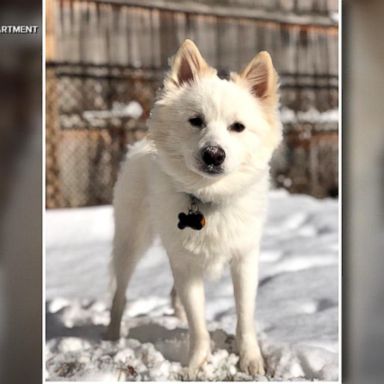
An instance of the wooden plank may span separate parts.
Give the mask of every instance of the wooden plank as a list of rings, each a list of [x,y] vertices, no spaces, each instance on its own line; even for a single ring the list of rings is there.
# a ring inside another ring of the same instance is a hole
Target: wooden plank
[[[179,12],[178,12],[174,14],[175,28],[175,32],[177,39],[178,45],[179,45],[187,38],[187,34],[186,17],[185,13]]]
[[[160,13],[160,43],[161,51],[160,49],[161,65],[162,67],[167,68],[169,63],[168,62],[170,57],[175,54],[178,46],[177,38],[175,32],[175,28],[176,24],[174,14],[175,13],[166,11]]]
[[[280,0],[279,7],[282,12],[289,13],[294,13],[295,5],[296,1],[294,0]]]
[[[297,28],[296,30],[292,28],[287,28],[286,26],[282,25],[279,30],[279,35],[280,47],[278,55],[279,55],[278,65],[275,61],[273,57],[273,59],[278,71],[282,73],[293,73],[295,68],[295,54],[297,41],[296,43],[295,38],[297,32]]]
[[[338,31],[336,30],[330,30],[328,33],[328,37],[327,42],[328,40],[329,59],[330,63],[329,64],[329,73],[333,75],[337,75],[338,73]]]
[[[114,62],[120,65],[124,65],[128,64],[128,48],[126,32],[127,30],[127,24],[126,7],[117,7],[113,6],[111,11],[112,15],[112,21],[114,25],[114,34],[110,43],[113,47],[112,53]]]
[[[86,16],[85,14],[86,22],[86,28],[84,28],[81,38],[84,40],[83,48],[84,46],[83,57],[84,62],[94,63],[98,63],[98,58],[100,54],[100,44],[98,19],[98,15],[95,3],[87,3]]]
[[[238,25],[234,19],[230,18],[220,18],[217,25],[218,47],[218,60],[217,67],[231,70],[235,70],[240,67],[238,51],[239,50],[238,43]]]
[[[264,34],[264,41],[265,47],[264,49],[268,51],[273,59],[275,65],[279,68],[280,66],[280,62],[279,58],[280,54],[279,46],[280,34],[280,30],[279,25],[271,22],[263,23],[265,31]]]
[[[95,0],[99,3],[108,3],[163,10],[167,11],[182,12],[194,14],[202,14],[216,16],[226,17],[230,16],[236,18],[247,18],[251,19],[305,25],[320,25],[326,27],[337,25],[329,16],[317,15],[307,10],[311,7],[305,5],[309,3],[312,8],[312,1],[305,0],[301,0],[301,14],[295,13],[288,14],[275,7],[275,11],[268,10],[271,0],[265,0],[264,9],[261,7],[241,7],[237,5],[231,6],[225,6],[216,4],[206,4],[190,1],[164,0]]]
[[[139,24],[140,8],[130,8],[127,13],[128,19],[127,25],[128,27],[128,31],[127,37],[129,40],[129,60],[128,64],[134,67],[138,68],[141,66],[140,43],[140,37],[138,33],[139,31]]]
[[[118,59],[117,52],[118,48],[116,44],[116,37],[117,33],[116,24],[114,17],[113,9],[112,5],[106,5],[104,10],[105,24],[105,33],[106,47],[108,62],[113,62],[117,63]]]
[[[257,48],[256,44],[257,36],[256,37],[257,32],[255,22],[251,20],[247,19],[240,19],[238,27],[238,41],[237,43],[239,47],[239,57],[237,71],[239,71],[244,68],[257,53]]]
[[[151,15],[150,10],[146,9],[141,9],[137,12],[139,13],[138,20],[139,23],[137,27],[137,31],[139,39],[139,46],[140,58],[141,66],[149,68],[152,64],[151,39]]]
[[[45,52],[47,61],[51,61],[56,59],[56,36],[58,33],[57,28],[57,4],[56,0],[48,0],[46,4],[46,45]]]
[[[152,61],[152,66],[156,68],[161,66],[162,62],[161,61],[161,53],[160,30],[160,14],[159,10],[155,9],[151,10],[150,9],[151,17],[151,44],[152,58],[151,63]]]
[[[62,36],[63,38],[61,47],[61,51],[62,57],[64,57],[71,61],[72,54],[71,45],[71,35],[70,12],[70,4],[65,2],[62,5]]]
[[[217,52],[216,48],[217,42],[217,38],[216,19],[214,16],[200,15],[193,15],[192,17],[194,30],[193,34],[195,37],[195,42],[198,46],[203,56],[211,66],[217,66]]]

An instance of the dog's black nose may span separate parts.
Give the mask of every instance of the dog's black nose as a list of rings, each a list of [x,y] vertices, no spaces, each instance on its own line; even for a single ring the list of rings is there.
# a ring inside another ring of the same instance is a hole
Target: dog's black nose
[[[202,149],[202,158],[205,164],[208,165],[218,166],[222,164],[223,163],[226,156],[225,151],[219,146],[213,146],[209,145],[211,146],[207,146]]]

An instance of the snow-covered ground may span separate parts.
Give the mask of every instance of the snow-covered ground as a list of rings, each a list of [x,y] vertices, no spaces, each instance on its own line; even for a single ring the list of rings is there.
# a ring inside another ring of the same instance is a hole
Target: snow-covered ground
[[[109,316],[108,309],[110,300],[108,265],[113,231],[112,210],[108,205],[102,207],[47,211],[46,217],[46,376],[48,380],[58,381],[67,380],[80,381],[181,380],[186,377],[184,367],[187,349],[187,328],[172,315],[169,296],[172,281],[166,256],[159,242],[154,245],[139,265],[128,290],[128,303],[123,322],[123,337],[116,343],[101,340]],[[290,195],[283,191],[275,191],[270,193],[270,210],[262,245],[259,289],[256,318],[261,346],[267,365],[267,376],[255,379],[268,381],[337,380],[339,368],[338,343],[338,200],[319,200],[303,195]],[[199,379],[221,381],[256,380],[238,371],[233,334],[236,320],[231,282],[227,271],[220,280],[206,283],[206,315],[213,342],[213,355],[200,372]]]

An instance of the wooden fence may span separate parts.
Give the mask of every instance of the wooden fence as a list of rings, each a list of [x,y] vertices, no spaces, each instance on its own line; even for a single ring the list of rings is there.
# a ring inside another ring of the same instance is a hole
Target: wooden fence
[[[275,184],[297,192],[310,193],[319,197],[337,194],[337,119],[335,115],[338,105],[338,25],[331,12],[337,12],[337,1],[224,1],[186,2],[150,0],[136,1],[129,0],[87,1],[48,0],[47,8],[47,207],[91,205],[110,202],[113,185],[126,143],[141,137],[145,131],[145,121],[170,57],[185,38],[193,38],[210,65],[239,71],[259,50],[268,50],[281,77],[282,99],[282,115],[286,130],[286,141],[274,163],[273,170]],[[137,102],[142,110],[139,118],[124,117],[115,113],[107,114],[96,123],[85,116],[96,111],[116,111],[116,106],[125,106],[132,102]]]

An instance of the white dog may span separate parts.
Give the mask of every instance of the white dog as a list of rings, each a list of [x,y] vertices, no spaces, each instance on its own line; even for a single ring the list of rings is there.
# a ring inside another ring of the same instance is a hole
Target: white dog
[[[190,335],[189,372],[192,377],[210,355],[210,342],[204,315],[204,276],[217,274],[226,263],[230,265],[234,289],[237,313],[236,339],[240,358],[240,369],[252,375],[264,373],[264,364],[257,340],[254,322],[255,301],[258,282],[258,259],[261,233],[266,212],[269,180],[269,163],[273,152],[280,142],[282,132],[277,110],[278,102],[277,76],[268,53],[260,52],[240,74],[231,73],[225,78],[207,64],[192,41],[186,40],[175,55],[172,66],[150,117],[148,138],[132,147],[116,184],[114,200],[115,228],[113,263],[116,285],[108,334],[111,339],[118,338],[128,282],[138,261],[152,242],[155,234],[159,234],[168,255],[174,279],[173,298],[174,307],[180,317],[185,309]]]

